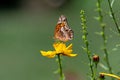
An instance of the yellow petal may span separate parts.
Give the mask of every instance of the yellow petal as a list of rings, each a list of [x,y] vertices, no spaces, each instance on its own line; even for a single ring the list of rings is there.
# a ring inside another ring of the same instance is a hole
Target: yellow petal
[[[63,52],[63,49],[67,48],[65,47],[67,46],[63,43],[59,43],[61,42],[57,43],[54,43],[53,46],[57,52]]]
[[[39,52],[43,55],[41,56],[45,56],[49,58],[54,58],[56,54],[56,52],[54,51],[41,51]]]
[[[71,54],[72,52],[72,50],[64,50],[64,53],[62,54]]]
[[[77,56],[77,54],[64,54],[69,57],[73,57]]]
[[[59,43],[54,43],[53,46],[55,50],[57,50],[59,45]]]

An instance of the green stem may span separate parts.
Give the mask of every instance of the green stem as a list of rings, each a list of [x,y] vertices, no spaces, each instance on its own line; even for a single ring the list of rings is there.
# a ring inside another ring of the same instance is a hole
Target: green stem
[[[95,80],[94,72],[93,65],[91,57],[91,53],[89,49],[89,43],[87,37],[88,33],[87,32],[86,19],[84,13],[84,11],[82,9],[80,13],[81,15],[80,14],[81,19],[82,23],[81,23],[83,34],[83,36],[82,37],[86,47],[85,50],[86,51],[89,62],[89,66],[91,71],[91,80]]]
[[[116,19],[112,8],[110,0],[108,0],[109,8],[110,8],[110,12],[112,16],[112,18],[114,22],[119,33],[120,35],[120,29]]]
[[[104,42],[104,50],[103,48],[105,55],[106,61],[107,67],[108,65],[109,73],[113,74],[111,73],[113,73],[112,70],[111,66],[110,66],[108,53],[106,46],[107,45],[107,41],[105,35],[106,37],[105,33],[105,29],[103,27],[102,30],[104,33],[102,35]]]
[[[111,73],[112,75],[112,72],[113,74],[112,69],[110,65],[109,60],[108,53],[106,48],[104,48],[104,49],[106,60],[107,65],[109,69],[109,73]]]
[[[96,78],[97,74],[97,67],[98,63],[95,63],[94,73],[95,75],[95,79],[97,79],[97,76]]]
[[[99,14],[100,19],[99,19],[101,24],[102,22],[103,24],[103,17],[101,8],[101,4],[100,0],[98,0],[97,8],[99,9],[97,9]],[[103,27],[103,26],[102,25],[102,27]]]
[[[92,80],[95,80],[95,77],[93,67],[91,56],[90,54],[91,54],[88,47],[88,43],[86,43],[87,55],[89,60],[89,64],[91,72],[92,76],[91,74]]]
[[[60,80],[64,80],[62,68],[61,57],[59,53],[58,55],[58,61],[60,73]]]
[[[110,65],[108,53],[106,45],[107,45],[107,41],[105,31],[105,24],[103,22],[103,17],[101,9],[101,4],[100,0],[98,0],[98,5],[97,6],[100,19],[99,20],[100,23],[102,28],[102,35],[104,48],[103,50],[105,55],[106,61],[107,67],[108,65],[109,73],[111,73],[112,75],[112,72],[113,74],[112,69]],[[114,15],[113,10],[112,12],[111,10],[113,17]],[[116,22],[115,17],[112,18],[115,20],[115,24]],[[116,25],[118,26],[117,23]],[[110,9],[112,10],[112,8]],[[108,1],[109,1],[110,0],[108,0]],[[110,5],[110,4],[109,3],[109,5]],[[118,30],[119,32],[119,29]]]

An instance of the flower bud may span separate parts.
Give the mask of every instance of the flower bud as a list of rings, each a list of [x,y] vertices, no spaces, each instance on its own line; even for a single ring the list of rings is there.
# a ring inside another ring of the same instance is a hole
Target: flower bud
[[[98,63],[99,61],[99,56],[98,55],[94,55],[93,58],[93,62]]]
[[[99,75],[100,80],[104,80],[105,79],[105,75],[104,74],[100,74],[100,77]]]

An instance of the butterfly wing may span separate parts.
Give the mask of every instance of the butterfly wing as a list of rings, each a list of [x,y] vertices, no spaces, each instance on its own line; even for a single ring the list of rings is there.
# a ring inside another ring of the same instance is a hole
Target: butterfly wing
[[[60,29],[63,27],[61,23],[59,25],[58,23],[55,29],[54,38],[61,41],[64,41],[65,37],[63,31]]]
[[[68,27],[62,23],[61,23],[57,25],[55,31],[54,38],[61,41],[65,42],[69,40],[72,40],[73,36],[73,31]]]
[[[62,14],[59,18],[57,25],[55,29],[54,38],[61,41],[65,42],[69,40],[72,40],[73,38],[73,32],[68,25],[67,20],[67,18],[63,15]]]

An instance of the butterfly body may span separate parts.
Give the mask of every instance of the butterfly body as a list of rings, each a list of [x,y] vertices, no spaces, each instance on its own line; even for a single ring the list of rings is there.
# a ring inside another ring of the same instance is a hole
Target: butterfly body
[[[59,18],[58,22],[55,29],[54,38],[57,40],[65,42],[69,40],[72,40],[73,38],[73,32],[69,26],[68,25],[67,20],[65,16],[61,15]]]

